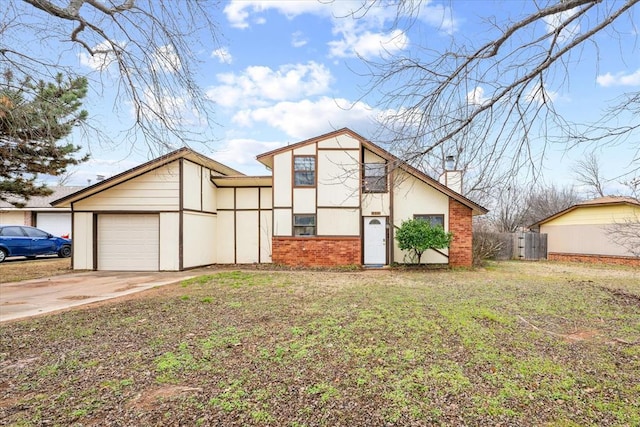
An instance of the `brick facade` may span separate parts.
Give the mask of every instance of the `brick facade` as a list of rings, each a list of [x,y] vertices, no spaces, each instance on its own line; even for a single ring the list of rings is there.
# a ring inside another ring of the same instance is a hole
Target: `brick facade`
[[[362,263],[361,250],[361,239],[358,237],[332,237],[328,238],[318,237],[309,238],[295,237],[273,237],[272,242],[272,259],[273,263],[291,266],[320,267],[333,266],[359,265]]]
[[[553,253],[549,252],[546,258],[551,261],[572,262],[578,262],[600,264],[605,264],[622,265],[640,267],[640,258],[636,257],[625,257],[621,256],[599,255],[572,254],[564,253]]]
[[[473,262],[472,247],[472,209],[451,198],[449,200],[449,231],[453,233],[453,239],[449,251],[449,266],[454,267],[471,267]]]

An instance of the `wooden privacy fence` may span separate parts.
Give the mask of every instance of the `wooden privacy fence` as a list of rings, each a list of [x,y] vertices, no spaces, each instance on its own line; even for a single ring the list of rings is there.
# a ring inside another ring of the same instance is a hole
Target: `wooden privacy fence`
[[[517,232],[513,234],[513,259],[532,260],[547,259],[547,234],[544,234],[532,232]]]
[[[484,238],[493,240],[492,245],[495,249],[494,253],[492,258],[498,260],[507,260],[511,259],[528,260],[547,259],[547,234],[543,234],[532,232],[517,232],[515,233],[482,233]]]

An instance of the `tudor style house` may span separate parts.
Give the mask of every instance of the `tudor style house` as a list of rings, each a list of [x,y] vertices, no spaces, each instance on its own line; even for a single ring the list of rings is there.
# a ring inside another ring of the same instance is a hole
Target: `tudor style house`
[[[407,254],[399,249],[394,238],[394,231],[404,220],[419,217],[442,226],[453,233],[453,241],[449,250],[429,251],[422,258],[423,263],[447,264],[451,266],[470,266],[472,262],[472,216],[484,214],[487,210],[450,188],[408,165],[351,130],[345,128],[259,155],[257,159],[272,171],[272,176],[248,176],[188,149],[180,149],[58,200],[53,205],[71,208],[74,238],[73,268],[101,270],[180,270],[214,264],[273,263],[297,266],[326,266],[349,265],[379,266],[407,262]],[[452,174],[452,179],[445,179],[460,185],[459,176]]]

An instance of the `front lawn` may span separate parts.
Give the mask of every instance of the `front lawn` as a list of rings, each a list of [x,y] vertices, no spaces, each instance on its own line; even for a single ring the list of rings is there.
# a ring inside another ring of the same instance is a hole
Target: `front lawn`
[[[212,425],[337,426],[430,425],[540,425],[559,426],[640,425],[640,273],[631,269],[594,267],[565,264],[503,262],[475,271],[253,272],[225,271],[94,307],[0,325],[0,425]]]

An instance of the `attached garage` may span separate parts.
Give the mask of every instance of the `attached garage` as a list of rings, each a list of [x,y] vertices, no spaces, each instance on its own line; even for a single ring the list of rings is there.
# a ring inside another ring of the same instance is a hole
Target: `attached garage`
[[[67,235],[71,237],[71,212],[36,212],[36,219],[35,223],[37,227],[54,235],[55,236],[60,236]]]
[[[156,271],[160,269],[160,252],[159,248],[160,236],[160,223],[158,214],[97,214],[97,270],[122,271]]]

